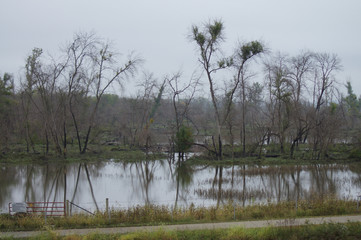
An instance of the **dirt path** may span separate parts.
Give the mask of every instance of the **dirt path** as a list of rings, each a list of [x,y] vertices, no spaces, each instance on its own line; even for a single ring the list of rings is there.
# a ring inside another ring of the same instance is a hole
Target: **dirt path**
[[[254,228],[259,228],[271,226],[292,226],[305,225],[306,223],[313,224],[319,224],[331,222],[335,223],[339,223],[356,222],[361,221],[361,215],[357,215],[355,216],[346,216],[324,217],[306,218],[294,219],[272,220],[253,221],[235,222],[208,223],[198,224],[167,225],[161,226],[153,226],[131,227],[98,228],[90,229],[80,229],[58,230],[52,231],[60,236],[73,235],[85,235],[91,233],[111,234],[118,233],[126,233],[142,231],[153,231],[157,230],[161,228],[165,230],[197,230],[204,229],[227,228],[235,227]],[[43,232],[40,231],[28,231],[24,232],[0,232],[0,238],[7,237],[12,237],[16,238],[29,237],[36,236]]]

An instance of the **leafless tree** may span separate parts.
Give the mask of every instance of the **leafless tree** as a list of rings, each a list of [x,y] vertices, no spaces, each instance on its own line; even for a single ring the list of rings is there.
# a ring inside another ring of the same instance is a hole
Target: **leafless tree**
[[[169,77],[165,77],[166,82],[167,82],[170,89],[170,95],[174,112],[175,124],[175,130],[172,135],[171,145],[174,146],[175,139],[175,135],[179,132],[181,127],[185,121],[190,119],[188,115],[190,105],[194,98],[198,85],[199,85],[200,77],[195,77],[195,73],[193,74],[188,83],[182,86],[180,82],[181,74],[177,73]],[[184,152],[178,152],[180,159],[184,154]],[[171,152],[175,152],[173,147]]]
[[[325,153],[327,146],[327,135],[330,131],[334,131],[336,129],[327,129],[326,131],[325,125],[329,116],[327,113],[327,108],[331,98],[334,93],[334,89],[336,81],[333,73],[342,69],[341,62],[337,55],[333,55],[326,53],[317,53],[313,55],[315,66],[314,72],[313,93],[313,102],[315,110],[314,116],[313,137],[313,158],[320,160],[321,154]]]
[[[80,153],[85,153],[89,142],[91,130],[94,126],[96,116],[101,98],[107,91],[112,84],[117,83],[121,85],[124,79],[128,76],[134,73],[141,60],[131,55],[126,58],[128,59],[122,61],[119,54],[114,51],[110,43],[99,40],[94,34],[76,34],[72,43],[66,48],[67,60],[69,63],[68,74],[66,75],[67,97],[70,111],[76,131],[79,149]],[[84,141],[82,139],[77,118],[73,109],[73,99],[79,94],[85,97],[89,95],[95,97],[95,102],[89,112],[89,116],[87,120]]]
[[[291,81],[289,77],[289,72],[288,68],[286,64],[286,56],[278,54],[278,55],[265,64],[266,78],[268,82],[269,92],[269,100],[270,98],[269,107],[269,115],[271,116],[272,126],[274,126],[273,135],[277,136],[280,145],[280,149],[281,153],[284,153],[285,136],[286,132],[290,126],[290,99],[292,91],[292,86]]]
[[[263,44],[257,41],[252,41],[252,42],[241,44],[237,47],[233,58],[234,60],[233,66],[235,67],[236,72],[233,84],[230,91],[226,94],[227,100],[227,104],[226,108],[225,119],[227,119],[230,111],[230,107],[232,103],[234,94],[237,88],[240,86],[241,92],[241,110],[242,120],[241,118],[242,123],[241,138],[243,149],[243,156],[245,156],[246,150],[246,91],[248,80],[255,75],[251,73],[248,73],[247,68],[249,62],[253,58],[259,55],[265,51]]]
[[[292,109],[291,114],[293,126],[293,133],[291,137],[292,138],[290,150],[290,157],[293,158],[295,146],[302,140],[310,129],[311,126],[308,112],[308,108],[305,106],[306,99],[302,99],[302,93],[305,92],[307,86],[307,82],[310,78],[311,73],[313,69],[313,61],[311,52],[302,52],[302,53],[293,58],[289,59],[288,67],[289,71],[289,77],[292,83]]]

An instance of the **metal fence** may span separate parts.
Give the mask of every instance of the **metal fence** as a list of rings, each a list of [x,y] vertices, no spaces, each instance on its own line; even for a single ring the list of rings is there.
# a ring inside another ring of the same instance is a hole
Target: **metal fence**
[[[43,215],[51,217],[58,216],[66,216],[66,207],[65,202],[33,202],[15,203],[11,203],[10,201],[9,206],[9,213],[10,215],[21,214],[34,214]]]

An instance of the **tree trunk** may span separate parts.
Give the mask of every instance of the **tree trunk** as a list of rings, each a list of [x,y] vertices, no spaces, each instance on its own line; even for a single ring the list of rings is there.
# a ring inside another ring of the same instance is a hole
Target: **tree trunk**
[[[86,153],[88,143],[91,130],[92,126],[91,128],[91,124],[88,128],[87,134],[85,140],[83,150],[82,149],[81,154],[85,154],[85,151]]]
[[[63,127],[63,132],[64,136],[63,143],[63,155],[65,159],[67,156],[67,137],[66,126],[66,122],[64,118]]]

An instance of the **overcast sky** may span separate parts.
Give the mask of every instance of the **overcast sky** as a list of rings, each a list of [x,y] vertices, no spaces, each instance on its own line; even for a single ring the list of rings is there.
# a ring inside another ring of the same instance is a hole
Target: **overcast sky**
[[[126,1],[120,0],[0,0],[0,73],[9,72],[17,78],[26,58],[34,47],[38,47],[51,54],[58,54],[60,46],[72,40],[74,33],[80,31],[87,32],[94,31],[102,38],[113,41],[117,50],[125,54],[135,51],[145,59],[144,67],[158,77],[180,70],[186,73],[194,70],[197,57],[194,46],[187,37],[193,24],[200,24],[210,19],[223,19],[226,36],[225,49],[232,49],[238,40],[263,40],[271,50],[294,55],[303,50],[334,53],[341,57],[343,72],[338,75],[338,80],[343,83],[350,79],[357,95],[361,95],[361,0],[355,0],[237,0],[130,0]]]

